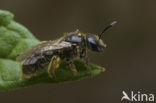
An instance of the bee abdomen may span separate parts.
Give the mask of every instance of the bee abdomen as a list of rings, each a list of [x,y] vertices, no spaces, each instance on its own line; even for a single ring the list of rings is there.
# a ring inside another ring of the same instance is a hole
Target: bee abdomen
[[[22,68],[22,72],[27,75],[31,75],[38,72],[39,71],[45,67],[45,65],[47,65],[50,61],[53,56],[53,53],[49,53],[45,52],[43,55],[32,57],[26,60],[23,64]]]

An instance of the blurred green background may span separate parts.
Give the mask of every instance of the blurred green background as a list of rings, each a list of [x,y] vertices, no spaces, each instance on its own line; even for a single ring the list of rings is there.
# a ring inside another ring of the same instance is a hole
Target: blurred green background
[[[38,39],[43,40],[52,40],[62,36],[64,32],[69,32],[74,31],[78,29],[83,32],[100,33],[103,29],[107,25],[112,21],[117,20],[119,23],[110,30],[106,32],[102,39],[107,43],[108,47],[104,53],[97,53],[89,52],[90,62],[103,66],[108,70],[95,78],[89,78],[84,80],[65,83],[56,84],[38,85],[33,87],[7,92],[0,92],[0,102],[5,103],[19,103],[17,102],[26,103],[65,103],[120,103],[120,101],[122,94],[123,89],[128,93],[132,90],[137,92],[138,90],[142,93],[156,93],[156,62],[156,46],[155,48],[156,40],[156,11],[156,0],[89,0],[0,0],[0,9],[9,10],[15,14],[15,20],[21,23],[31,30]]]

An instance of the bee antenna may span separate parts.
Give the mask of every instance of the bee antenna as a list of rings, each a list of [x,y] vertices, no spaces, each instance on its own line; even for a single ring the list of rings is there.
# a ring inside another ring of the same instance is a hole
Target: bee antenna
[[[105,28],[104,29],[101,33],[100,35],[99,33],[99,38],[100,40],[102,36],[105,32],[106,31],[117,23],[117,21],[114,21],[109,24],[111,25],[109,25]]]

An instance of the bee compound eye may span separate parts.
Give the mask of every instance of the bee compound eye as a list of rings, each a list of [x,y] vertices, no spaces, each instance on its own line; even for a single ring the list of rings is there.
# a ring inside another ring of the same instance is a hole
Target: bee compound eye
[[[98,52],[102,52],[104,49],[104,48],[100,43],[94,36],[90,35],[87,37],[87,43],[88,47],[90,50]]]

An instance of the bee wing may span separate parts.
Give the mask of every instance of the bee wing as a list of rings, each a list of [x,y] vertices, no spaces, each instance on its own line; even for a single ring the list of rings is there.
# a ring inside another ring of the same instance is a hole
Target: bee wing
[[[43,47],[50,43],[51,42],[53,41],[44,41],[42,42],[28,50],[22,54],[19,55],[16,59],[17,61],[21,61],[28,58],[32,56],[37,52],[35,51],[38,51]]]
[[[42,53],[48,51],[52,51],[59,50],[67,48],[69,48],[73,45],[69,42],[63,41],[59,42],[61,43],[57,43],[49,44],[45,46],[39,51],[37,52]]]
[[[33,56],[37,54],[42,54],[43,52],[50,51],[59,50],[60,49],[67,48],[71,47],[71,43],[63,41],[62,42],[59,38],[58,40],[50,41],[44,41],[32,48],[27,51],[21,55],[16,58],[17,61],[21,61]]]

